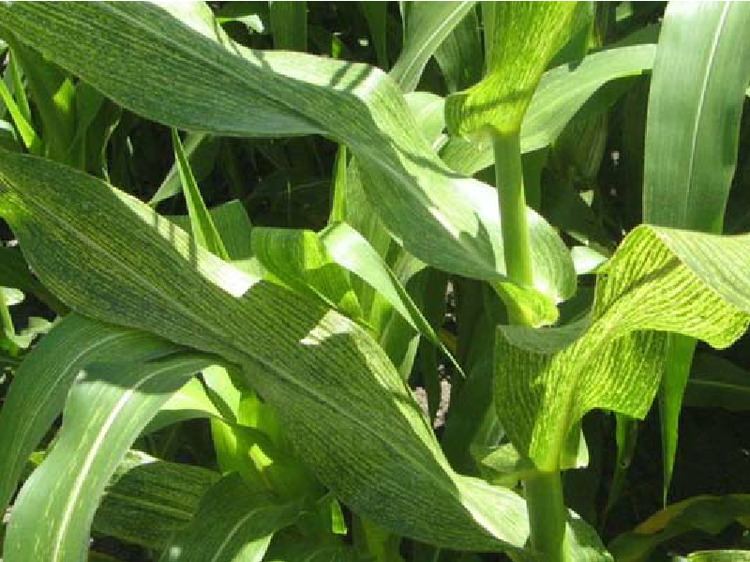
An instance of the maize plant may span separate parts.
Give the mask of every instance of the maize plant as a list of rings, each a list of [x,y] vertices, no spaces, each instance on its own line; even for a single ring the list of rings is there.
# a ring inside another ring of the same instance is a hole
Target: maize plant
[[[750,342],[750,136],[750,4],[737,2],[275,2],[149,3],[0,2],[0,370],[0,545],[4,562],[490,562],[750,561]]]

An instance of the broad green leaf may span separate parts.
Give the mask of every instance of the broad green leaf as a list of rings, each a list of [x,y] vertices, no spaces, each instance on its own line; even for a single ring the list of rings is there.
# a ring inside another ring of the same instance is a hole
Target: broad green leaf
[[[717,407],[732,411],[745,411],[750,410],[750,372],[719,356],[707,353],[697,353],[693,361],[690,376],[687,382],[684,399],[685,405],[692,407]]]
[[[496,550],[524,544],[528,531],[524,501],[514,493],[452,472],[416,402],[381,348],[360,327],[334,311],[279,286],[250,277],[191,243],[186,234],[147,206],[92,177],[48,161],[9,154],[0,159],[0,214],[11,224],[32,267],[52,290],[73,308],[92,317],[159,333],[179,343],[217,354],[241,366],[243,379],[275,408],[299,457],[306,460],[322,482],[357,513],[401,534],[439,545],[476,550]]]
[[[303,52],[307,50],[307,2],[303,0],[292,1],[286,0],[270,0],[270,19],[274,45],[275,49],[280,50],[299,51]]]
[[[225,477],[206,492],[195,515],[189,525],[175,535],[161,557],[161,562],[261,562],[275,532],[293,523],[301,511],[298,503],[281,503],[271,496],[252,493],[236,473]]]
[[[739,495],[721,496],[697,496],[669,506],[651,516],[632,531],[619,536],[610,543],[609,547],[617,562],[648,562],[650,554],[658,545],[687,532],[698,530],[715,535],[736,520],[746,527],[750,526],[750,495]]]
[[[750,80],[750,43],[745,36],[750,23],[750,6],[741,3],[687,4],[677,2],[670,5],[666,12],[657,50],[649,98],[644,179],[644,220],[649,223],[710,232],[720,232],[727,198],[737,159],[739,126],[747,85]]]
[[[220,475],[213,471],[197,466],[162,461],[138,451],[130,451],[118,467],[114,476],[108,484],[100,505],[97,509],[92,527],[95,532],[153,549],[162,549],[174,533],[189,524],[205,492],[220,479]]]
[[[498,415],[511,440],[520,453],[531,458],[540,470],[556,470],[560,465],[563,445],[573,425],[588,411],[595,408],[611,410],[641,419],[648,410],[658,386],[665,359],[665,338],[658,332],[673,332],[700,339],[715,347],[727,347],[743,334],[750,319],[750,278],[733,266],[750,247],[750,236],[725,237],[642,225],[628,235],[599,277],[591,317],[574,325],[537,331],[520,327],[500,327],[497,331],[495,396]]]
[[[417,86],[422,73],[428,61],[451,32],[474,6],[474,2],[466,0],[460,1],[432,2],[406,2],[402,3],[403,29],[403,41],[401,53],[389,74],[399,85],[403,91],[408,92],[413,91]]]
[[[483,3],[483,18],[487,56],[487,74],[482,81],[463,92],[450,95],[446,101],[446,122],[449,130],[453,135],[466,137],[471,136],[479,137],[488,132],[501,135],[516,134],[521,128],[522,121],[543,73],[553,56],[584,21],[582,7],[573,2],[519,3],[500,3]]]
[[[605,85],[615,80],[641,75],[651,70],[657,46],[649,44],[612,48],[588,55],[577,65],[562,65],[550,70],[543,75],[533,95],[521,127],[521,149],[525,153],[534,151],[553,143],[587,100]],[[459,138],[452,138],[441,150],[441,157],[452,169],[471,175],[494,164],[494,156],[491,144],[478,145]]]
[[[740,122],[746,87],[750,78],[750,43],[745,36],[750,23],[750,6],[729,3],[715,4],[690,4],[672,3],[667,9],[661,31],[650,88],[644,164],[643,217],[646,223],[717,233],[722,231],[723,217],[736,165]],[[664,465],[664,491],[665,497],[670,484],[677,446],[679,413],[696,341],[676,336],[669,336],[668,353],[660,398]]]
[[[501,281],[505,271],[495,190],[486,184],[454,175],[437,157],[420,134],[395,83],[379,70],[363,65],[286,52],[250,51],[215,35],[218,27],[195,21],[195,7],[171,4],[165,9],[147,4],[94,4],[13,4],[0,6],[3,24],[22,31],[21,38],[125,107],[151,119],[187,130],[199,130],[222,135],[264,137],[321,134],[347,144],[356,158],[366,185],[366,195],[391,233],[411,253],[430,265],[466,276]],[[529,210],[536,288],[547,296],[551,303],[567,298],[575,289],[573,267],[559,237],[540,217]],[[102,53],[124,53],[128,56],[101,57]],[[133,36],[144,38],[133,44]]]
[[[87,364],[97,361],[113,361],[123,357],[138,361],[156,358],[175,352],[178,348],[173,344],[149,334],[106,324],[75,315],[67,317],[51,330],[25,359],[18,369],[0,412],[0,507],[4,508],[10,500],[29,457],[63,408],[65,398],[74,379]]]
[[[95,512],[108,481],[143,428],[168,398],[199,370],[215,360],[211,356],[192,353],[178,353],[167,357],[144,363],[95,363],[87,366],[71,388],[63,414],[63,425],[52,450],[24,484],[15,502],[5,541],[3,556],[8,562],[34,560],[75,562],[85,560],[91,526]],[[39,513],[47,513],[44,526],[38,524]]]

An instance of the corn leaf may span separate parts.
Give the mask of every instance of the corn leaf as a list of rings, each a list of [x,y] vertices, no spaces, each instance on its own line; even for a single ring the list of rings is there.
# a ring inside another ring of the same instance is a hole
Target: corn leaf
[[[554,142],[566,126],[586,102],[607,83],[623,78],[637,76],[650,71],[655,57],[656,45],[648,44],[612,48],[588,55],[577,65],[565,64],[547,71],[542,77],[534,93],[521,126],[521,152],[533,152]],[[441,157],[452,169],[471,175],[494,164],[494,155],[491,143],[477,144],[455,136],[440,151]]]
[[[140,4],[13,4],[0,6],[1,23],[18,31],[22,39],[126,107],[146,117],[186,130],[198,130],[224,135],[267,137],[321,134],[349,145],[367,184],[366,195],[389,230],[405,248],[426,263],[445,270],[487,280],[503,281],[505,272],[495,189],[480,182],[457,176],[442,163],[422,137],[395,83],[376,68],[294,53],[250,51],[215,35],[219,26],[206,24],[206,7],[170,4],[167,8]],[[553,304],[570,296],[575,290],[575,277],[570,258],[558,236],[540,216],[529,210],[536,287]]]
[[[81,369],[91,362],[100,361],[114,361],[125,356],[135,361],[147,360],[175,352],[179,348],[170,342],[142,332],[109,325],[76,315],[67,317],[51,330],[25,359],[17,370],[14,379],[0,413],[0,507],[5,508],[14,492],[28,458],[62,410],[68,390]]]
[[[498,327],[496,343],[496,404],[499,417],[517,450],[532,460],[540,470],[559,469],[564,442],[575,422],[592,408],[603,408],[641,419],[646,414],[658,387],[665,359],[666,339],[659,332],[674,332],[703,340],[715,347],[727,347],[743,334],[750,319],[750,278],[732,266],[750,249],[750,236],[725,237],[642,225],[626,237],[598,280],[593,308],[590,318],[573,325],[536,331],[526,328]]]
[[[750,496],[739,494],[723,496],[696,496],[669,506],[653,515],[640,524],[631,532],[618,536],[609,546],[617,562],[647,562],[650,554],[658,545],[685,533],[696,530],[715,535],[737,520],[746,527],[750,524]]]
[[[525,114],[544,71],[554,55],[585,21],[583,8],[574,2],[520,3],[501,3],[483,3],[484,24],[487,56],[487,74],[482,81],[463,92],[450,95],[446,101],[446,123],[451,134],[458,136],[479,136],[489,131],[499,134],[514,134],[519,131]]]
[[[213,471],[197,466],[162,461],[138,451],[130,451],[117,469],[105,492],[101,503],[96,512],[92,527],[95,532],[120,539],[126,542],[154,549],[163,549],[173,534],[189,524],[205,492],[220,479],[220,475]]]
[[[674,3],[667,9],[661,31],[650,89],[644,165],[643,209],[644,221],[651,224],[718,233],[722,231],[723,217],[736,165],[740,122],[747,84],[750,79],[750,42],[744,38],[750,23],[750,6],[739,4],[690,5]],[[695,340],[674,336],[669,337],[666,366],[660,397],[665,497],[671,480],[677,447],[679,414],[695,347]]]
[[[247,487],[239,475],[232,474],[222,479],[206,492],[190,524],[176,534],[164,551],[160,562],[261,562],[275,532],[293,523],[300,513],[300,505],[294,502],[282,503],[271,496],[253,493]]]
[[[403,24],[403,43],[400,55],[389,74],[399,85],[404,92],[413,91],[417,86],[422,73],[428,61],[452,31],[474,6],[475,1],[463,0],[461,1],[431,2],[404,2],[402,6]]]
[[[141,430],[168,398],[199,370],[216,359],[206,355],[191,353],[178,353],[170,356],[146,363],[95,363],[86,367],[71,389],[64,410],[64,421],[57,440],[52,450],[24,484],[14,505],[5,540],[3,555],[7,562],[34,560],[75,562],[85,560],[88,549],[90,529],[99,502],[108,482]],[[38,516],[40,512],[47,513],[44,525],[39,525]]]
[[[218,354],[242,367],[244,378],[277,410],[301,459],[307,459],[321,481],[357,512],[404,535],[440,545],[479,550],[491,550],[523,545],[527,534],[525,503],[515,493],[455,474],[448,465],[421,411],[381,348],[363,330],[334,311],[276,285],[250,277],[194,245],[183,231],[155,213],[152,209],[100,181],[60,165],[28,156],[7,155],[0,159],[0,214],[11,224],[32,267],[61,299],[88,316],[158,333],[178,343]]]

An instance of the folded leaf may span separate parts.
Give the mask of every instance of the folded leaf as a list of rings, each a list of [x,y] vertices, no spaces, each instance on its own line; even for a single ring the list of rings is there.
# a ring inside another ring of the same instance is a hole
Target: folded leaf
[[[551,470],[558,468],[565,438],[575,422],[592,408],[601,408],[640,418],[646,414],[658,387],[663,366],[665,339],[657,331],[675,332],[700,339],[715,347],[727,347],[743,334],[750,320],[750,278],[735,266],[750,249],[750,236],[725,237],[642,225],[627,236],[598,280],[591,317],[584,322],[560,328],[536,330],[518,327],[499,327],[496,341],[496,404],[499,417],[516,448],[535,462],[538,469]]]
[[[521,126],[521,150],[525,153],[540,149],[554,142],[566,126],[589,99],[606,84],[622,78],[637,76],[651,71],[657,46],[650,44],[610,48],[587,55],[578,65],[566,64],[553,68],[543,75],[534,93]],[[442,159],[452,168],[462,173],[471,175],[494,164],[494,153],[490,142],[480,146],[455,136],[440,151]]]
[[[514,493],[452,472],[423,414],[382,349],[360,327],[334,311],[279,286],[250,277],[194,245],[184,232],[143,204],[96,179],[60,165],[33,157],[7,154],[0,158],[0,213],[11,225],[33,269],[62,300],[89,316],[162,334],[181,344],[218,354],[242,367],[244,377],[277,411],[301,459],[307,460],[321,481],[357,512],[398,533],[439,545],[477,550],[495,550],[524,544],[528,532],[525,503]]]
[[[423,138],[396,84],[384,72],[366,65],[332,60],[298,53],[253,51],[232,43],[223,35],[217,36],[218,25],[207,24],[208,8],[200,5],[169,4],[163,8],[145,4],[14,4],[0,4],[0,25],[12,27],[20,38],[127,108],[150,119],[180,128],[233,136],[268,137],[320,134],[349,145],[367,182],[367,196],[388,229],[405,248],[426,263],[462,275],[489,280],[503,280],[505,271],[495,190],[488,185],[456,175],[442,163]],[[575,290],[573,266],[559,236],[540,216],[529,210],[536,287],[554,303],[569,297]]]

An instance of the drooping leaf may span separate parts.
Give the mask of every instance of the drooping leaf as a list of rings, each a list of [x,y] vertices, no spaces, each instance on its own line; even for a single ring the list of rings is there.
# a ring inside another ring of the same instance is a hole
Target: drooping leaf
[[[484,24],[487,56],[487,74],[482,81],[463,92],[450,95],[446,101],[446,121],[449,131],[456,136],[479,136],[490,131],[501,135],[514,134],[520,131],[523,119],[541,77],[553,56],[585,20],[583,7],[573,2],[523,3],[501,3],[483,3]]]
[[[300,506],[296,503],[282,503],[271,496],[252,493],[236,473],[225,477],[206,492],[195,515],[189,525],[176,534],[164,551],[161,562],[202,562],[209,560],[216,562],[261,562],[275,532],[293,523],[300,513]]]
[[[403,11],[404,27],[402,50],[389,75],[397,82],[403,91],[408,92],[413,91],[417,86],[422,73],[428,61],[451,32],[474,6],[474,1],[464,0],[460,1],[434,2],[405,2],[402,7]]]
[[[90,530],[97,506],[108,482],[141,430],[166,400],[200,369],[214,361],[212,356],[183,352],[145,363],[95,363],[86,367],[71,389],[64,410],[62,427],[52,450],[25,483],[15,501],[5,540],[3,555],[8,562],[32,560],[76,562],[85,560],[88,547]],[[40,511],[47,514],[44,525],[37,524]]]
[[[75,309],[93,317],[156,332],[179,343],[218,354],[242,367],[242,377],[275,407],[300,458],[307,459],[318,477],[355,511],[385,527],[426,542],[458,548],[493,550],[523,545],[528,531],[525,504],[515,493],[455,474],[449,467],[432,432],[411,395],[381,348],[359,327],[332,310],[271,283],[252,278],[191,243],[183,231],[141,203],[98,180],[59,165],[28,156],[7,155],[0,159],[0,213],[12,226],[30,263],[49,287]]]
[[[0,413],[0,507],[5,507],[13,494],[28,458],[62,410],[69,387],[82,368],[94,361],[113,361],[126,356],[135,361],[149,360],[175,352],[178,348],[172,343],[144,332],[113,326],[72,314],[59,323],[34,349],[25,359],[17,371]]]
[[[747,84],[750,79],[750,43],[744,38],[750,23],[750,6],[735,4],[692,5],[673,3],[666,10],[658,45],[649,95],[644,167],[643,210],[644,223],[718,233],[722,231],[723,217],[736,165],[740,122]],[[660,401],[661,413],[665,498],[671,479],[677,447],[679,414],[696,341],[670,335]]]
[[[219,27],[206,24],[206,7],[171,4],[162,9],[153,5],[102,4],[77,5],[11,4],[0,7],[3,24],[18,30],[20,39],[41,50],[62,66],[78,74],[114,100],[144,116],[186,130],[201,130],[223,135],[265,137],[323,134],[349,145],[367,184],[367,197],[390,232],[410,252],[430,265],[460,274],[490,280],[503,280],[505,271],[495,190],[480,182],[459,177],[444,166],[422,138],[394,82],[380,71],[371,67],[294,53],[252,51],[215,36]],[[567,298],[575,290],[574,274],[568,254],[556,233],[538,215],[529,211],[536,288],[552,303]],[[100,53],[124,53],[128,56],[102,57]],[[133,36],[145,38],[133,44]],[[207,66],[206,60],[222,61]]]
[[[750,495],[737,495],[721,496],[697,496],[669,506],[651,516],[632,531],[619,536],[608,545],[617,562],[647,562],[650,554],[658,545],[689,531],[698,530],[714,535],[720,532],[731,523],[737,521],[747,528],[750,524]]]
[[[659,384],[665,358],[665,337],[655,331],[678,333],[703,340],[715,347],[726,347],[743,334],[750,319],[750,279],[731,265],[747,250],[750,240],[747,236],[725,237],[642,225],[628,235],[599,277],[591,317],[570,326],[535,331],[518,327],[499,327],[496,342],[496,404],[499,417],[516,448],[544,471],[559,468],[564,442],[575,422],[591,409],[601,408],[640,418],[646,414]]]
[[[174,533],[188,525],[196,512],[200,501],[206,491],[219,480],[220,475],[213,471],[197,466],[162,461],[138,451],[130,451],[118,467],[114,476],[108,485],[95,515],[92,528],[95,532],[153,549],[162,549]]]

